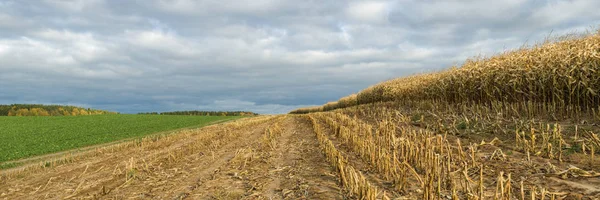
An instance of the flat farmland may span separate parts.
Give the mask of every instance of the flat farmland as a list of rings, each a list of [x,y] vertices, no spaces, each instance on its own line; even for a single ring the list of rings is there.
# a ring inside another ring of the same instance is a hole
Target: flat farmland
[[[120,115],[69,116],[41,117],[0,117],[0,163],[40,155],[78,148],[132,138],[138,138],[146,135],[188,127],[199,127],[221,121],[225,121],[240,118],[232,116],[185,116],[163,115],[132,115],[122,114]]]

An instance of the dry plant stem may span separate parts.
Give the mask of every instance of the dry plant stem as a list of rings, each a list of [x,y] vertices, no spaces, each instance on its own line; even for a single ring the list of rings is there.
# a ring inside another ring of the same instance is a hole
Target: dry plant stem
[[[483,184],[484,186],[483,177],[483,168],[484,168],[483,164],[480,165],[479,176],[479,199],[483,199],[484,193],[484,188]]]
[[[521,198],[521,200],[525,200],[525,193],[523,181],[521,181],[520,184]]]
[[[591,154],[590,165],[594,166],[593,165],[595,158],[594,159],[595,153],[595,148],[592,144],[591,148],[590,153]]]

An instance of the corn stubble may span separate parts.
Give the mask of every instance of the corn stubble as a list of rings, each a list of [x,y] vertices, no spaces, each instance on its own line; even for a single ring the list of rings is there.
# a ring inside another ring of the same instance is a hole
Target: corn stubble
[[[325,133],[321,127],[312,116],[308,116],[313,125],[314,132],[315,132],[320,145],[324,153],[331,165],[337,168],[341,181],[341,184],[351,193],[359,197],[359,199],[363,199],[372,200],[376,199],[378,189],[370,184],[363,175],[352,166],[348,164],[347,159],[342,154],[335,146]]]
[[[375,125],[371,125],[357,118],[338,112],[322,112],[308,115],[313,124],[313,128],[322,146],[324,153],[333,165],[338,169],[342,183],[350,193],[362,199],[412,198],[419,199],[563,199],[569,196],[569,193],[553,190],[526,180],[520,172],[518,176],[513,176],[513,170],[504,171],[494,163],[515,159],[496,146],[501,141],[497,138],[477,143],[466,144],[457,136],[445,134],[436,134],[429,130],[411,126],[409,118],[383,118]],[[516,147],[530,153],[532,157],[542,157],[559,161],[560,151],[552,151],[552,144],[560,143],[562,136],[559,125],[542,132],[540,139],[532,139],[524,135]],[[599,177],[600,173],[584,170],[574,166],[561,170],[549,162],[548,165],[554,170],[546,170],[546,176],[561,177],[566,180],[576,177],[585,177],[590,178]],[[386,181],[392,184],[392,188],[378,188],[359,172],[366,170],[375,172]],[[355,154],[364,162],[369,164],[369,168],[357,170],[352,166],[345,153]],[[361,181],[346,182],[350,173]],[[337,148],[331,140],[339,141]],[[337,149],[346,147],[346,152]],[[346,168],[353,172],[344,172]],[[480,149],[495,149],[486,151]],[[526,158],[532,162],[530,156]],[[532,164],[528,167],[537,166]]]
[[[470,175],[472,171],[478,172],[483,170],[484,166],[476,155],[477,144],[463,148],[458,139],[454,145],[443,135],[436,135],[428,131],[412,129],[407,127],[397,131],[395,125],[386,119],[378,127],[374,128],[357,120],[339,113],[321,113],[310,116],[319,140],[325,142],[325,152],[334,164],[340,163],[339,153],[331,143],[318,125],[317,119],[319,119],[334,130],[332,134],[370,165],[388,181],[392,182],[399,196],[409,196],[416,190],[418,199],[442,199],[446,198],[459,199],[469,198],[474,199],[485,199],[491,197],[491,193],[502,198],[499,199],[510,199],[510,176],[506,181],[501,171],[498,182],[502,187],[484,189],[483,177],[481,173],[478,178]],[[365,188],[371,185],[367,182],[349,187],[354,188]],[[340,173],[343,181],[344,173]],[[355,193],[362,198],[361,193]],[[376,197],[371,194],[370,199]]]

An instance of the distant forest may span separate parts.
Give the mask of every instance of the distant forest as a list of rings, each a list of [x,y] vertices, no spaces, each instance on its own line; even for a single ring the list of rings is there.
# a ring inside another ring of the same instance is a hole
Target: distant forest
[[[160,112],[153,112],[139,113],[137,114],[156,115],[188,115],[209,116],[255,116],[259,114],[251,112],[243,111],[175,111],[173,112],[164,112],[158,113]]]
[[[27,104],[14,104],[10,105],[0,105],[0,116],[73,116],[88,115],[111,114],[117,114],[116,112],[112,112],[87,108],[88,109],[74,106],[56,105]]]

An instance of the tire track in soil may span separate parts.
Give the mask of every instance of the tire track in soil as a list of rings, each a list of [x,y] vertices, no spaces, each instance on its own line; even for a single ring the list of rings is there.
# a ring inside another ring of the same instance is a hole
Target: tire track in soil
[[[184,196],[175,196],[190,199],[238,199],[247,195],[247,191],[252,189],[245,177],[245,170],[254,162],[260,158],[255,158],[255,149],[259,144],[260,139],[265,130],[276,122],[267,125],[254,128],[251,134],[247,136],[238,138],[237,145],[227,145],[220,149],[224,152],[220,156],[224,158],[218,163],[209,164],[209,168],[194,176],[195,184],[189,185],[188,190]]]
[[[276,137],[276,147],[272,149],[265,146],[257,140],[247,146],[237,150],[238,155],[215,173],[214,178],[205,182],[202,186],[195,189],[193,194],[190,194],[191,199],[344,199],[342,195],[334,169],[330,166],[321,153],[315,136],[307,122],[302,118],[290,116],[281,121],[282,132],[280,136]]]
[[[142,197],[161,197],[161,194],[170,199],[183,199],[190,196],[193,191],[202,186],[204,182],[213,178],[216,173],[235,157],[237,149],[246,147],[252,144],[249,142],[258,140],[263,129],[267,127],[269,123],[265,123],[252,128],[240,137],[235,140],[230,141],[225,145],[214,151],[214,156],[210,155],[193,155],[189,156],[181,162],[172,165],[173,169],[177,169],[182,171],[173,177],[163,176],[162,179],[169,179],[164,184],[152,185],[148,185],[142,182],[128,190],[124,190],[120,193],[132,193],[138,191],[151,191],[147,193],[144,193]],[[136,186],[144,188],[144,189],[137,188]]]
[[[188,155],[178,160],[178,162],[172,163],[164,167],[153,171],[157,178],[141,182],[138,182],[112,195],[132,196],[134,194],[141,199],[148,198],[185,199],[189,197],[194,199],[191,193],[204,185],[207,180],[214,179],[216,173],[226,166],[229,161],[235,157],[237,149],[246,147],[252,144],[253,141],[257,141],[264,129],[273,123],[271,120],[257,125],[246,127],[240,130],[233,130],[240,133],[240,136],[232,140],[226,141],[225,145],[220,146],[211,153],[207,152],[203,152],[196,154]]]
[[[316,137],[308,120],[301,117],[295,116],[289,118],[283,125],[284,129],[279,143],[282,144],[276,151],[279,155],[275,160],[274,165],[276,172],[273,180],[266,188],[273,199],[277,199],[281,198],[286,199],[343,199],[342,190],[339,186],[339,179],[336,173],[328,163],[321,151]]]

